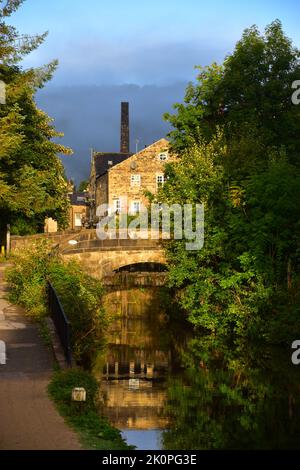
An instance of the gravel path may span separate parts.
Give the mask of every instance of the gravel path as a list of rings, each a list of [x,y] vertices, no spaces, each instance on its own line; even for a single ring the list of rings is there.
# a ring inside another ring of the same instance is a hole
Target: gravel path
[[[52,356],[45,346],[38,332],[37,327],[26,319],[21,308],[12,304],[5,300],[6,288],[3,278],[5,266],[0,263],[0,341],[4,341],[6,345],[6,364],[0,364],[0,450],[77,450],[82,449],[76,436],[65,424],[47,395],[47,388],[53,369],[53,361]]]

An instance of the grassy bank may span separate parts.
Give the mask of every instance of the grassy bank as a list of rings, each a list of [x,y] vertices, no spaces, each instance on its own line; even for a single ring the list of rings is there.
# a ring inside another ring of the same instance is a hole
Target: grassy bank
[[[119,450],[132,449],[132,446],[128,446],[121,436],[120,431],[110,425],[107,419],[101,415],[101,403],[99,399],[99,385],[94,377],[88,372],[76,368],[65,371],[59,371],[55,373],[48,387],[49,395],[54,402],[60,414],[64,417],[67,424],[75,430],[79,434],[81,442],[84,448],[103,450]],[[85,387],[87,394],[87,399],[85,403],[71,402],[71,392],[74,387]]]

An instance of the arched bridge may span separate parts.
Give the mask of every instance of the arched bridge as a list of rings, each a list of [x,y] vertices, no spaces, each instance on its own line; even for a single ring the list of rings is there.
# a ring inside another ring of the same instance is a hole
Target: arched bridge
[[[124,271],[135,272],[135,277],[137,277],[137,272],[141,273],[141,277],[147,272],[153,271],[160,272],[162,280],[165,276],[162,266],[165,266],[165,254],[159,240],[147,239],[123,239],[121,238],[100,240],[96,236],[96,231],[84,229],[76,232],[62,232],[48,236],[44,234],[36,236],[22,237],[13,237],[12,244],[13,249],[25,246],[41,238],[48,238],[51,243],[66,260],[73,259],[77,260],[83,269],[92,276],[99,279],[107,278],[108,285],[113,282],[112,275],[116,281],[118,277],[124,277]]]
[[[58,249],[65,259],[74,259],[78,261],[82,268],[92,276],[99,279],[106,279],[109,284],[120,277],[124,278],[124,271],[135,272],[135,275],[131,277],[137,279],[137,272],[143,273],[153,271],[162,271],[162,267],[165,263],[165,255],[159,240],[145,239],[118,238],[101,240],[97,238],[95,230],[83,230],[76,235],[65,240],[59,244]]]

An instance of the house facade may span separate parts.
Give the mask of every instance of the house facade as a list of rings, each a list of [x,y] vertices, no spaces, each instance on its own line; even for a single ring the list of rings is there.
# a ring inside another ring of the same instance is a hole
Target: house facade
[[[109,205],[111,212],[116,212],[125,211],[132,215],[140,212],[141,208],[148,205],[149,201],[146,192],[148,191],[155,195],[164,182],[164,172],[166,162],[170,160],[169,145],[167,139],[161,139],[137,153],[109,169],[105,175],[99,179],[98,185],[100,198],[96,201],[100,203],[104,201]]]
[[[70,203],[69,216],[69,228],[74,230],[79,229],[88,221],[89,217],[89,208],[87,200],[88,198],[88,192],[73,192],[68,194],[69,199]]]
[[[111,153],[97,152],[93,152],[92,159],[89,188],[90,192],[91,207],[92,215],[95,217],[96,206],[97,207],[101,204],[107,203],[108,191],[108,176],[109,172],[114,166],[119,164],[133,155],[128,152]]]
[[[95,205],[97,207],[103,204],[109,205],[109,213],[125,211],[132,215],[140,212],[141,208],[148,205],[149,201],[146,192],[150,192],[155,195],[164,182],[165,177],[164,172],[166,163],[174,158],[169,151],[169,142],[165,139],[161,139],[135,154],[119,157],[121,161],[111,160],[112,165],[106,164],[107,156],[106,154],[101,155],[97,154],[94,164],[94,169],[103,165],[103,172],[96,177],[92,178],[94,183]]]

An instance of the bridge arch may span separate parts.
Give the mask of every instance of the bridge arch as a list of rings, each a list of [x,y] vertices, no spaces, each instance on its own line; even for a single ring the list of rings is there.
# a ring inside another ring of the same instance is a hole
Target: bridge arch
[[[145,262],[140,263],[128,264],[119,267],[118,269],[114,270],[114,273],[129,272],[133,273],[136,272],[163,272],[167,271],[167,269],[166,265],[162,263],[145,261]]]
[[[128,249],[130,248],[124,246],[121,250],[119,247],[108,249],[95,249],[88,250],[84,249],[76,250],[71,250],[63,254],[64,259],[74,259],[78,261],[83,269],[92,276],[101,279],[106,276],[114,274],[119,270],[131,265],[135,265],[148,263],[156,265],[165,265],[165,258],[164,251],[158,247],[139,247]]]

